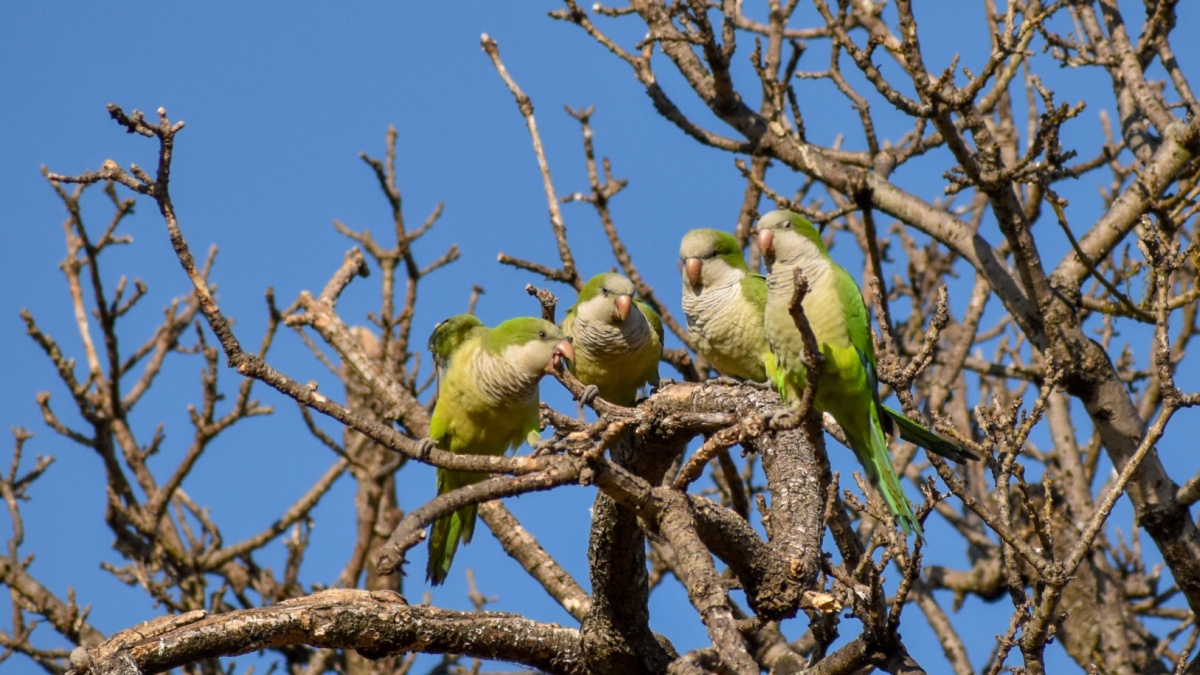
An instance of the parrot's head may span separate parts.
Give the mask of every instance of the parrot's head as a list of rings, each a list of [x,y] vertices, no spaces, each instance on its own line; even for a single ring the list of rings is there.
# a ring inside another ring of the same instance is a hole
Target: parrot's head
[[[634,285],[627,277],[614,273],[605,273],[592,277],[581,291],[576,307],[580,316],[592,321],[615,324],[622,324],[628,319],[633,303]]]
[[[529,374],[552,373],[561,368],[564,360],[574,359],[574,351],[571,343],[557,326],[550,322],[539,318],[522,317],[505,321],[489,332],[486,344],[489,351],[499,354],[521,372]]]
[[[689,232],[683,237],[680,247],[680,259],[685,282],[694,287],[714,285],[733,270],[748,271],[739,242],[731,234],[713,229],[697,229]]]
[[[773,265],[777,260],[787,264],[808,258],[824,257],[828,254],[819,234],[811,222],[798,213],[785,210],[776,210],[761,216],[757,226],[759,247],[768,266]]]

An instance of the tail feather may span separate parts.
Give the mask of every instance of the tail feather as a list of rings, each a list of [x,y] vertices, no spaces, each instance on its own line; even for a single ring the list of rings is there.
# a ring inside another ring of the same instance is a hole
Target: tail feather
[[[961,464],[967,461],[978,461],[979,457],[965,448],[909,419],[902,413],[886,406],[882,406],[884,410],[898,428],[900,437],[906,441],[922,447],[947,459]]]
[[[784,367],[780,367],[775,359],[765,362],[768,376],[785,404],[797,405],[807,385],[806,373],[803,368],[790,371]]]
[[[427,566],[427,579],[435,586],[443,583],[447,577],[459,544],[470,543],[474,532],[477,510],[477,505],[472,504],[463,507],[450,514],[435,521],[429,539],[429,554]],[[440,468],[437,472],[437,493],[441,495],[463,486],[482,480],[486,474],[470,472],[449,471]]]
[[[906,536],[915,532],[918,539],[924,540],[923,530],[908,499],[905,494],[892,464],[881,422],[876,410],[872,408],[865,436],[844,424],[839,423],[860,463],[864,468],[871,483],[884,499],[889,509],[896,519]]]
[[[477,509],[477,505],[468,505],[445,517],[441,518],[434,523],[429,542],[429,557],[427,567],[427,579],[435,586],[443,583],[447,577],[459,544],[470,542],[473,535]]]
[[[903,491],[888,454],[871,453],[874,462],[864,465],[869,467],[867,473],[872,483],[883,497],[885,502],[907,537],[915,532],[918,539],[923,540],[923,529],[916,517],[912,506]]]

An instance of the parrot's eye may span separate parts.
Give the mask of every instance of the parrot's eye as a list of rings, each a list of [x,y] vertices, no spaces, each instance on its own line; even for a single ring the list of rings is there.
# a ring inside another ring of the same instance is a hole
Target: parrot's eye
[[[543,330],[538,332],[539,339],[545,339],[546,337],[546,332]]]
[[[606,287],[602,287],[601,290],[602,294],[607,297],[609,294],[609,289]]]

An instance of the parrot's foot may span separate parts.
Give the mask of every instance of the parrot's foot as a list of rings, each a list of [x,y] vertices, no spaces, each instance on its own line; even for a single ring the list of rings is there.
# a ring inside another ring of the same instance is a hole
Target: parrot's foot
[[[554,450],[554,439],[552,438],[543,440],[539,438],[538,440],[529,439],[528,442],[532,451],[532,456],[540,456],[553,454]]]
[[[588,384],[580,396],[577,413],[577,417],[581,420],[585,420],[585,414],[584,409],[594,401],[598,395],[599,390],[597,386],[593,384]]]
[[[709,384],[728,385],[737,385],[742,384],[742,381],[732,377],[722,375],[707,381]]]
[[[580,397],[580,401],[581,405],[591,405],[595,398],[597,397],[599,390],[597,386],[593,384],[589,384],[585,388]]]
[[[775,412],[768,417],[768,427],[775,430],[784,429],[791,429],[799,426],[801,420],[794,410],[789,409]]]
[[[417,457],[421,461],[427,461],[432,450],[436,448],[436,442],[434,439],[426,437],[418,440]]]

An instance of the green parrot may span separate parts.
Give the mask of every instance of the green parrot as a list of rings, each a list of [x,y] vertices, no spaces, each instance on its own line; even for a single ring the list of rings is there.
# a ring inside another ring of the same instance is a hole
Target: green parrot
[[[723,375],[759,382],[767,381],[773,376],[775,361],[763,331],[763,317],[767,296],[767,278],[750,271],[744,259],[741,246],[731,234],[713,229],[694,229],[682,238],[679,254],[683,273],[682,305],[687,321],[688,331],[700,354]]]
[[[581,290],[576,304],[569,309],[562,322],[563,332],[573,340],[576,358],[570,361],[570,371],[590,389],[584,400],[597,395],[616,405],[631,406],[635,402],[637,393],[643,384],[658,385],[658,364],[662,353],[663,329],[660,317],[646,304],[633,298],[634,286],[628,278],[612,272],[594,276]]]
[[[768,290],[764,321],[766,337],[777,360],[776,385],[784,401],[797,402],[806,385],[802,338],[787,308],[794,293],[793,269],[800,267],[810,285],[802,306],[823,357],[814,407],[833,416],[845,434],[847,443],[907,535],[914,531],[923,539],[923,531],[901,487],[888,451],[888,438],[897,428],[902,438],[957,462],[979,459],[966,450],[883,405],[879,397],[875,355],[870,328],[870,320],[860,289],[851,275],[833,261],[814,226],[800,214],[780,209],[763,215],[758,224],[758,242],[768,268]]]
[[[425,442],[454,453],[498,455],[519,446],[539,430],[539,383],[542,376],[558,368],[562,360],[573,358],[573,348],[558,326],[538,318],[514,318],[489,329],[473,316],[457,315],[437,324],[428,342],[438,371],[438,396],[430,424],[430,437]],[[472,540],[477,507],[470,504],[435,522],[430,536],[427,577],[434,586],[444,583],[458,545]],[[438,495],[488,478],[488,474],[437,469]]]

